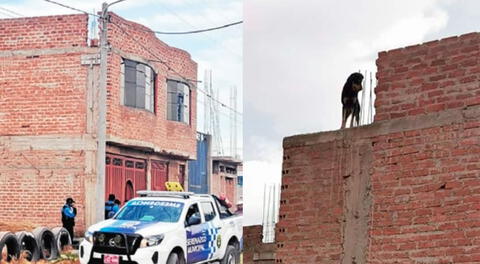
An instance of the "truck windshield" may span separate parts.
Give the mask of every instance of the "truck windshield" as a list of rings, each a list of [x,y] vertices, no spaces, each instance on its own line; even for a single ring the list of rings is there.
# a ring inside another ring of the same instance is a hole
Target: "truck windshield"
[[[121,210],[115,218],[115,219],[120,220],[138,221],[153,222],[176,222],[178,221],[184,206],[184,204],[180,202],[165,201],[143,200],[135,200],[127,203]]]

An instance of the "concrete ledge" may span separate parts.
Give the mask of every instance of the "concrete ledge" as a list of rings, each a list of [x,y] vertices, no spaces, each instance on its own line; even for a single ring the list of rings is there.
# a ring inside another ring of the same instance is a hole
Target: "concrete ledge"
[[[138,140],[126,139],[117,136],[107,135],[106,139],[109,144],[116,146],[128,147],[130,148],[150,152],[154,152],[162,155],[166,155],[178,157],[182,159],[191,159],[193,158],[190,154],[182,152],[163,149],[156,145],[152,143]]]
[[[468,122],[469,119],[473,119],[480,116],[480,104],[459,109],[453,109],[429,114],[376,122],[369,125],[358,127],[339,130],[307,134],[296,135],[284,138],[283,143],[283,148],[289,148],[313,145],[338,140],[345,138],[369,138],[392,133],[423,129],[458,123],[458,124]]]
[[[0,57],[13,57],[30,56],[53,55],[59,54],[74,53],[89,53],[93,54],[99,52],[99,48],[91,47],[72,47],[70,48],[62,48],[42,49],[38,49],[18,50],[0,51]]]
[[[96,151],[96,140],[92,136],[88,135],[71,136],[67,135],[40,135],[38,136],[0,136],[0,145],[13,151],[34,150],[41,150],[82,151],[80,150],[89,151]]]

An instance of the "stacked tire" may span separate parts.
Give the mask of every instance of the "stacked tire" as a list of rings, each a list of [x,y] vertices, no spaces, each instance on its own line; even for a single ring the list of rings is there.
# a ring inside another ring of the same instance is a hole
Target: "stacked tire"
[[[0,232],[0,262],[5,261],[9,262],[14,259],[18,259],[20,255],[20,249],[19,244],[16,237],[14,233],[8,232]]]
[[[25,231],[21,231],[14,234],[10,232],[0,232],[0,262],[4,261],[9,262],[15,259],[22,258],[34,263],[40,259],[44,259],[49,261],[57,258],[63,250],[72,245],[72,240],[67,230],[61,227],[54,228],[51,230],[45,227],[38,227],[31,232]]]

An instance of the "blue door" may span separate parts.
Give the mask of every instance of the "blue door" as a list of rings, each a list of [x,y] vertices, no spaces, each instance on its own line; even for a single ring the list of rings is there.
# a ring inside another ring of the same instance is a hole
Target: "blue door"
[[[188,175],[188,191],[196,193],[200,193],[204,194],[208,193],[208,168],[209,138],[210,136],[198,132],[197,139],[197,160],[187,162],[189,170]]]

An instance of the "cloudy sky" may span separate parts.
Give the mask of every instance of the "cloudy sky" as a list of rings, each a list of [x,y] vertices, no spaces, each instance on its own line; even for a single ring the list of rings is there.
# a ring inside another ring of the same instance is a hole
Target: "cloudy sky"
[[[375,61],[378,52],[437,39],[476,31],[480,31],[480,0],[375,0],[353,1],[323,0],[319,1],[305,0],[244,0],[244,101],[245,181],[244,192],[246,225],[261,223],[262,217],[263,182],[280,182],[281,174],[282,138],[290,135],[339,129],[341,122],[340,93],[344,83],[349,74],[360,69],[376,72]]]
[[[232,119],[230,95],[233,86],[237,88],[237,112],[242,112],[242,91],[243,85],[242,72],[243,52],[242,48],[243,42],[243,25],[239,25],[225,29],[192,35],[156,35],[160,39],[168,44],[188,51],[199,65],[198,74],[199,80],[203,81],[205,69],[212,70],[213,88],[218,90],[218,99],[228,107],[217,104],[220,125],[225,151],[229,151],[230,132]],[[243,0],[128,0],[111,6],[110,10],[129,20],[143,24],[156,31],[187,31],[213,27],[232,23],[243,19]],[[25,16],[36,16],[79,13],[78,12],[41,0],[0,0],[0,18],[7,18]],[[83,10],[91,13],[99,11],[104,0],[54,0],[57,2]],[[203,120],[203,104],[205,97],[199,92],[198,125],[198,131],[204,131]],[[241,120],[242,116],[238,113],[237,117],[238,141],[238,151],[241,151],[242,138],[241,131]],[[115,0],[107,0],[108,4]],[[203,89],[203,83],[198,85]]]

